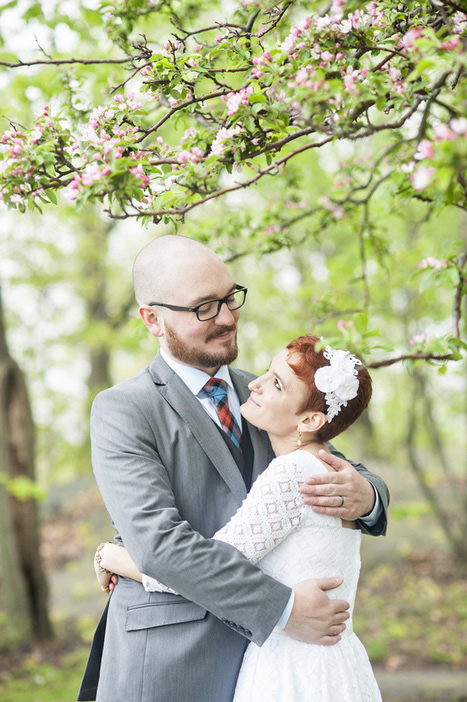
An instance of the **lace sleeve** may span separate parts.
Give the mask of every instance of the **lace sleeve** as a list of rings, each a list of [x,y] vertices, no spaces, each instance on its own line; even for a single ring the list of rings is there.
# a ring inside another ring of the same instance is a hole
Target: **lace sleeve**
[[[142,583],[145,591],[150,592],[163,592],[177,595],[178,593],[169,587],[165,585],[159,581],[145,574],[142,574]]]
[[[296,528],[302,520],[306,508],[298,488],[303,479],[298,468],[292,460],[281,457],[273,460],[265,472],[258,477],[242,505],[228,523],[215,534],[213,538],[229,543],[242,552],[251,562],[256,563],[285,539],[288,533]]]

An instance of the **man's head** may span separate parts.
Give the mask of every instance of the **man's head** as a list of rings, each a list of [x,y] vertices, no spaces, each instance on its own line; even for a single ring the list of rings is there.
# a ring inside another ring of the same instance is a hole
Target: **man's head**
[[[172,310],[162,306],[149,304],[155,302],[184,307],[195,307],[203,303],[224,298],[235,290],[235,283],[225,265],[217,255],[207,247],[192,239],[175,235],[166,235],[152,241],[141,250],[134,263],[133,276],[136,299],[139,305],[139,312],[145,325],[151,334],[159,338],[161,346],[171,357],[184,363],[201,369],[211,374],[215,373],[219,366],[233,362],[237,356],[236,336],[239,310],[229,310],[227,304],[222,304],[218,314],[210,320],[200,321],[195,312]]]

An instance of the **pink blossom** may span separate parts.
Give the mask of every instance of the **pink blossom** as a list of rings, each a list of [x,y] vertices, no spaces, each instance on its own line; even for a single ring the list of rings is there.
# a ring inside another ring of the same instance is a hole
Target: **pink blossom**
[[[152,68],[149,64],[148,66],[146,66],[140,71],[140,75],[145,76],[150,74],[152,70]]]
[[[321,61],[325,63],[322,64],[324,65],[328,62],[333,60],[334,57],[332,53],[328,51],[325,51],[321,53]]]
[[[344,87],[350,92],[356,93],[359,92],[359,88],[356,86],[356,82],[359,75],[358,71],[354,69],[354,71],[345,75],[343,81]]]
[[[321,204],[325,209],[329,210],[332,214],[333,219],[337,220],[345,217],[345,212],[342,206],[339,204],[332,202],[328,196],[323,196],[318,199],[318,204]]]
[[[225,141],[238,134],[241,133],[242,129],[241,125],[237,124],[235,127],[230,129],[222,128],[218,131],[213,142],[211,146],[211,153],[218,155],[223,155],[226,147],[224,143]]]
[[[407,32],[398,43],[398,45],[404,51],[413,47],[416,40],[420,38],[423,33],[423,27],[414,27]]]
[[[397,68],[393,66],[390,66],[388,72],[389,78],[394,82],[398,81],[400,79],[401,75],[401,71]]]
[[[365,23],[365,16],[363,10],[357,10],[353,13],[348,13],[348,20],[350,20],[352,24],[353,29],[360,29]]]
[[[425,139],[420,142],[414,157],[417,160],[422,160],[428,158],[432,158],[434,155],[434,150],[433,145],[430,141]]]
[[[287,36],[283,43],[282,42],[281,48],[283,52],[289,54],[293,53],[296,37],[290,35],[288,36]]]
[[[250,86],[246,89],[240,89],[237,93],[231,92],[226,96],[227,103],[228,115],[230,116],[234,115],[237,111],[240,105],[248,105],[249,97],[254,91],[253,87]]]
[[[191,160],[196,163],[200,162],[203,158],[204,156],[204,152],[198,147],[196,146],[191,149],[190,154],[191,152]]]
[[[455,36],[443,42],[442,43],[442,48],[446,50],[451,51],[458,47],[461,43],[461,40],[459,36]]]
[[[301,29],[295,26],[292,26],[290,29],[290,34],[293,35],[297,37],[301,35],[302,31]]]
[[[453,131],[457,134],[467,136],[467,118],[453,118],[450,122],[450,126]]]
[[[443,260],[438,259],[432,256],[428,256],[427,258],[422,260],[418,265],[417,268],[422,269],[431,268],[437,270],[444,268],[448,265],[449,261],[447,259]]]
[[[459,34],[463,33],[467,26],[467,15],[459,11],[454,14],[452,18],[454,25],[454,30],[453,30],[455,34]]]
[[[337,324],[337,328],[343,330],[341,329],[345,329],[345,321],[343,320],[338,320]]]
[[[177,157],[177,160],[179,164],[186,164],[186,162],[190,160],[190,152],[186,150],[182,150]]]
[[[251,72],[253,76],[255,76],[256,78],[260,78],[265,74],[261,70],[255,67],[254,67]]]
[[[420,334],[416,334],[410,339],[409,344],[411,345],[422,344],[426,342],[427,338],[425,334],[421,333]]]
[[[85,166],[83,174],[81,178],[81,183],[85,186],[91,186],[95,182],[102,178],[102,173],[98,165],[94,163],[92,164],[88,164]]]
[[[440,123],[435,126],[433,130],[437,141],[453,141],[458,139],[458,135],[450,129],[448,125],[444,123]]]
[[[411,181],[414,189],[418,191],[424,190],[430,183],[435,172],[435,168],[424,166],[419,166],[413,173],[411,177]]]

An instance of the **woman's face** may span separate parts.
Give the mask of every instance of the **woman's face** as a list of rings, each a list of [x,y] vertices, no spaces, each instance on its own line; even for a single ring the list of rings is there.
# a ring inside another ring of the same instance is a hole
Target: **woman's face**
[[[272,436],[284,436],[297,432],[298,418],[297,413],[304,403],[307,395],[306,385],[294,374],[287,361],[295,362],[297,354],[292,354],[285,348],[273,360],[268,371],[263,375],[252,381],[248,386],[251,392],[249,399],[241,407],[241,412],[245,419],[255,426],[266,431]]]

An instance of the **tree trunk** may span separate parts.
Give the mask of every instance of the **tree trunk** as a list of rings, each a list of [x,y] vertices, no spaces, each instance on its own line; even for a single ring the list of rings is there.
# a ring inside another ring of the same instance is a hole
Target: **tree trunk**
[[[450,477],[449,485],[454,492],[456,488],[460,491],[445,460],[445,454],[441,444],[441,437],[437,434],[433,437],[433,426],[427,413],[431,410],[431,401],[427,396],[428,390],[423,377],[419,372],[415,372],[416,391],[414,393],[414,400],[408,415],[408,421],[406,445],[411,466],[417,478],[419,485],[453,552],[461,563],[467,563],[467,544],[465,540],[465,530],[467,526],[467,520],[463,508],[464,502],[462,493],[459,494],[460,501],[456,501],[454,496],[450,497],[449,504],[445,507],[437,489],[430,482],[424,467],[418,455],[416,448],[417,416],[416,404],[418,400],[424,399],[424,421],[429,426],[431,439],[434,446],[434,451],[442,467],[445,478]]]
[[[37,503],[34,499],[20,501],[1,486],[0,505],[2,533],[0,544],[2,560],[2,596],[6,619],[11,641],[17,643],[33,638],[39,640],[52,637],[52,631],[47,608],[47,585],[40,558],[39,543],[39,525]],[[2,305],[0,296],[0,471],[9,479],[25,477],[34,482],[35,477],[34,454],[34,428],[24,374],[9,354],[6,339]]]

